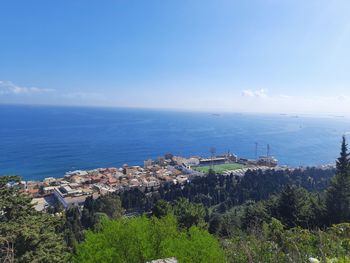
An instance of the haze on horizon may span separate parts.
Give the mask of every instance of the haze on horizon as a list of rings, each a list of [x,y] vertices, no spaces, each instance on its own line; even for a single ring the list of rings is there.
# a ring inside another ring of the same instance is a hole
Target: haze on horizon
[[[37,0],[33,1],[5,0],[1,2],[0,31],[0,104],[37,104],[134,107],[247,112],[320,113],[350,114],[350,2],[345,0],[278,1],[274,0],[230,1],[223,0],[165,1],[100,1],[72,0],[51,1]]]

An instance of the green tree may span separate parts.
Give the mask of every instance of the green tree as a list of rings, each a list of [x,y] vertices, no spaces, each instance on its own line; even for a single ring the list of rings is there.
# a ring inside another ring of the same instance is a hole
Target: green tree
[[[138,263],[142,263],[159,258],[176,257],[180,262],[203,263],[207,262],[209,263],[224,262],[224,255],[217,240],[206,231],[193,226],[188,230],[178,230],[177,226],[176,219],[172,214],[159,219],[155,217],[149,218],[145,217],[130,218],[132,219],[125,218],[118,220],[104,220],[101,225],[98,231],[88,231],[84,242],[78,245],[76,254],[74,258],[74,262],[91,262]]]
[[[82,213],[81,220],[82,225],[85,229],[89,229],[93,228],[97,221],[96,218],[95,214],[94,201],[92,196],[90,196],[85,199],[85,200]]]
[[[332,179],[330,185],[327,190],[326,203],[327,212],[328,216],[328,222],[331,224],[335,224],[343,222],[348,222],[350,219],[350,183],[349,160],[349,156],[348,149],[345,136],[343,136],[340,156],[337,160],[336,165],[336,175]]]
[[[102,196],[95,201],[95,211],[103,213],[105,213],[109,218],[114,219],[120,218],[124,214],[124,210],[121,203],[120,198],[119,196],[110,194],[108,194]]]
[[[159,200],[155,205],[152,210],[152,214],[158,218],[164,217],[172,212],[172,208],[170,204],[164,200]]]
[[[255,226],[261,226],[262,223],[267,221],[269,220],[269,216],[266,208],[263,202],[257,202],[259,203],[254,203],[246,205],[245,207],[244,214],[242,220],[242,226],[244,229],[248,229]]]
[[[0,259],[3,260],[10,258],[10,262],[65,262],[67,249],[62,236],[57,233],[60,226],[60,218],[47,214],[35,211],[31,202],[31,198],[25,194],[16,189],[16,184],[20,179],[19,177],[11,176],[0,177]]]
[[[290,186],[288,185],[281,193],[278,200],[277,209],[277,215],[280,220],[286,225],[290,227],[301,226],[307,226],[310,211],[309,209],[310,199],[308,194],[306,190],[302,188],[299,188],[295,186]]]
[[[213,263],[225,262],[225,258],[219,244],[217,240],[206,231],[197,227],[192,227],[186,232],[181,232],[179,236],[173,240],[167,239],[164,246],[164,255],[175,255],[179,262],[190,263],[204,263],[208,262]]]
[[[346,137],[344,136],[343,135],[342,140],[340,156],[337,160],[336,162],[337,174],[339,174],[348,175],[349,171],[349,159],[348,146],[346,142]]]
[[[179,198],[175,203],[173,208],[175,216],[176,216],[180,227],[187,228],[187,229],[194,225],[202,227],[205,226],[205,220],[204,220],[206,213],[205,209],[202,204],[197,204],[189,202],[188,200],[184,198]]]
[[[83,227],[81,223],[79,209],[76,207],[72,207],[65,212],[64,236],[66,242],[68,246],[68,247],[73,248],[75,243],[83,240]]]
[[[81,222],[82,226],[86,229],[90,229],[92,228],[102,220],[99,220],[105,216],[101,215],[104,214],[108,217],[112,219],[117,219],[123,217],[124,211],[119,195],[108,194],[102,196],[95,200],[94,200],[92,196],[87,197],[84,203],[84,206],[82,212],[81,218]]]
[[[212,215],[209,222],[209,226],[208,229],[209,233],[217,235],[220,234],[222,228],[223,222],[223,220],[222,215],[218,214],[213,214],[215,215]]]

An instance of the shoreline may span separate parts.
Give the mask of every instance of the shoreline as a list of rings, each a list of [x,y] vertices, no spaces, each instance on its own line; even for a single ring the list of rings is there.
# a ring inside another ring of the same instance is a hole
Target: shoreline
[[[277,160],[271,156],[263,156],[255,160],[240,158],[234,154],[220,155],[204,158],[197,156],[187,157],[175,156],[167,153],[164,157],[160,157],[156,160],[149,159],[144,161],[143,166],[130,166],[126,164],[121,167],[98,168],[90,170],[78,170],[66,172],[64,176],[60,178],[48,177],[40,181],[22,181],[15,186],[32,196],[38,210],[44,210],[58,200],[63,206],[66,209],[73,206],[81,206],[88,196],[98,197],[109,193],[128,191],[126,190],[138,189],[143,192],[153,191],[165,184],[183,184],[191,182],[194,178],[199,177],[207,176],[210,171],[227,176],[243,177],[247,171],[266,170],[283,170],[308,169],[300,167],[294,168],[289,166],[279,165]],[[314,167],[320,169],[332,169],[335,165],[323,165]],[[207,172],[199,172],[200,168]]]

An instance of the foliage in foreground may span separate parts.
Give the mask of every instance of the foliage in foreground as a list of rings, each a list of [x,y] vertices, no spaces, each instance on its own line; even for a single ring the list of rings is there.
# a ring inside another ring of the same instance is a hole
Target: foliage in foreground
[[[59,219],[54,216],[35,211],[31,202],[31,198],[17,190],[16,188],[6,186],[10,182],[15,182],[20,179],[17,177],[0,177],[0,262],[46,262],[50,263],[59,262],[65,262],[67,256],[65,243],[62,237],[58,232],[60,226]]]
[[[176,257],[182,263],[216,263],[225,262],[224,252],[220,247],[219,242],[211,235],[206,230],[193,226],[186,230],[178,230],[176,218],[170,214],[159,219],[155,217],[149,218],[144,216],[130,219],[111,220],[107,219],[102,222],[97,231],[87,231],[85,241],[77,246],[74,262],[97,262],[106,263],[111,262],[122,263],[132,263],[145,262],[160,258]]]
[[[316,258],[321,262],[350,262],[350,224],[345,223],[333,226],[326,231],[322,231],[318,230],[312,231],[298,227],[286,230],[279,220],[273,219],[270,224],[265,224],[260,228],[255,228],[251,231],[247,233],[239,232],[231,238],[224,241],[223,244],[229,262],[241,263],[250,262],[263,262],[267,263],[280,262],[307,262],[310,257]]]

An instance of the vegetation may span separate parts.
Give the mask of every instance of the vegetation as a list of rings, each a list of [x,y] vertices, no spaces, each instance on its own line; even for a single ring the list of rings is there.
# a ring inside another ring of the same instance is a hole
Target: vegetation
[[[178,185],[164,186],[160,188],[158,192],[151,198],[148,196],[144,198],[148,203],[154,201],[155,197],[171,202],[183,197],[192,202],[200,203],[209,208],[223,212],[235,206],[240,205],[249,200],[259,201],[269,198],[271,195],[279,193],[282,189],[288,185],[294,185],[302,187],[309,191],[313,192],[322,191],[326,189],[332,176],[336,172],[332,169],[325,170],[314,168],[307,168],[305,169],[297,169],[292,171],[288,170],[268,170],[264,172],[260,170],[256,171],[248,170],[244,177],[232,176],[225,176],[221,174],[210,174],[205,177],[200,177],[196,178],[189,183],[182,186]],[[138,209],[144,209],[142,206]]]
[[[350,168],[349,155],[345,137],[343,137],[340,156],[337,161],[336,165],[337,169],[337,173],[335,177],[331,181],[330,186],[327,191],[327,196],[326,203],[328,214],[329,219],[329,223],[333,223],[350,222]]]
[[[206,231],[195,226],[192,226],[188,229],[179,229],[175,217],[171,215],[167,215],[159,219],[155,217],[148,218],[144,216],[130,219],[125,218],[120,220],[103,220],[98,231],[88,231],[86,234],[86,241],[77,246],[77,252],[74,258],[74,262],[117,262],[129,263],[136,262],[146,262],[154,259],[171,257],[175,256],[180,262],[203,263],[225,262],[224,252],[220,247],[219,242]]]
[[[245,166],[244,165],[236,163],[231,163],[229,164],[224,164],[209,166],[204,166],[196,167],[195,170],[203,173],[208,174],[210,169],[211,169],[216,173],[220,174],[227,171],[232,171],[236,170],[241,169]]]
[[[232,176],[234,175],[225,176],[221,174],[213,173],[208,174],[208,176],[195,178],[190,182],[183,185],[166,184],[162,186],[157,190],[151,189],[146,189],[145,193],[137,189],[129,191],[125,191],[119,194],[114,194],[115,198],[120,198],[123,208],[128,212],[136,212],[141,213],[151,211],[158,200],[164,200],[170,202],[174,202],[180,198],[188,199],[190,202],[199,203],[212,210],[217,210],[222,213],[235,206],[240,205],[249,200],[257,201],[266,199],[270,196],[279,192],[288,185],[294,185],[302,187],[311,192],[323,192],[328,186],[331,178],[335,173],[335,169],[304,168],[306,169],[284,170],[269,170],[265,171],[257,170],[248,170],[244,177]]]
[[[247,232],[238,231],[236,234],[223,242],[223,246],[227,257],[228,262],[242,263],[251,262],[277,263],[292,262],[308,262],[310,257],[317,259],[321,262],[350,262],[349,252],[350,224],[343,224],[334,226],[325,231],[304,229],[299,227],[290,229],[286,229],[280,221],[273,219],[269,224],[265,223],[260,227],[254,228]]]
[[[13,187],[8,187],[8,184],[18,182],[20,178],[13,176],[0,177],[0,262],[65,262],[67,255],[67,248],[61,234],[59,234],[61,217],[52,216],[48,214],[36,212],[33,208],[30,198]]]
[[[103,196],[95,200],[91,197],[87,198],[82,209],[72,208],[62,212],[59,207],[51,209],[52,214],[36,212],[31,204],[31,199],[10,184],[17,181],[19,177],[0,177],[0,256],[2,261],[8,262],[144,262],[155,259],[175,256],[181,262],[307,262],[311,256],[314,262],[350,262],[350,165],[348,149],[345,138],[343,139],[340,156],[337,161],[336,169],[322,169],[312,168],[288,170],[247,171],[244,177],[231,175],[226,176],[211,170],[206,177],[199,177],[184,185],[164,185],[157,189],[147,189],[143,192],[137,189]]]

